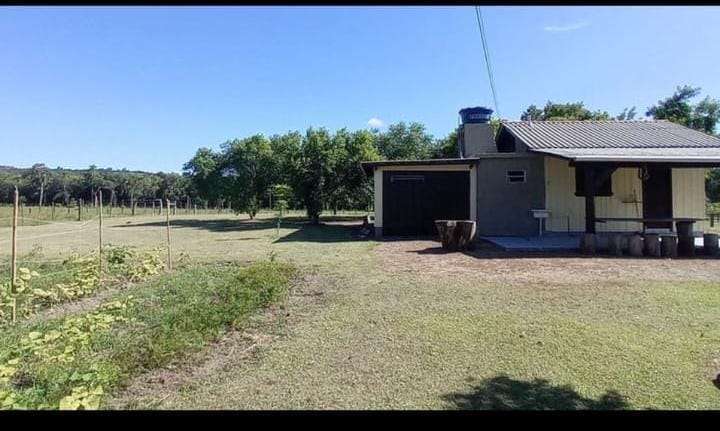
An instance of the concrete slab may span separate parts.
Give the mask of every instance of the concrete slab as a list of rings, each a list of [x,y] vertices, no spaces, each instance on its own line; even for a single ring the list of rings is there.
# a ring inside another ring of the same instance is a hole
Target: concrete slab
[[[547,251],[570,250],[574,250],[579,248],[580,236],[571,236],[565,235],[563,236],[524,237],[492,236],[484,236],[479,238],[490,242],[498,246],[507,251]]]

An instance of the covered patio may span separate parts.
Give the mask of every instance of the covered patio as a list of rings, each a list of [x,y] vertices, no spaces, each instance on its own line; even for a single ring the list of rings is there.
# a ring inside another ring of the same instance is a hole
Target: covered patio
[[[549,220],[549,232],[543,238],[523,239],[492,239],[497,243],[510,249],[536,249],[581,248],[594,252],[595,248],[615,247],[620,254],[620,247],[628,247],[628,237],[642,235],[645,243],[678,242],[680,250],[692,255],[695,247],[716,247],[717,237],[712,235],[703,238],[705,224],[705,172],[710,168],[720,167],[720,138],[665,121],[548,121],[511,123],[504,125],[513,137],[531,152],[545,156],[546,210],[555,219]],[[567,219],[567,230],[562,233],[563,221]]]

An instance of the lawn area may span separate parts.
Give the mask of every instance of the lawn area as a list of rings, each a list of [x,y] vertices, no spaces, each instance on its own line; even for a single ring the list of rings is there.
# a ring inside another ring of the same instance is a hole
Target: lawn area
[[[567,409],[720,408],[720,390],[711,382],[720,371],[720,328],[716,322],[720,303],[720,259],[642,259],[548,255],[513,255],[482,249],[469,253],[444,254],[433,240],[377,241],[355,239],[358,223],[345,214],[318,227],[307,226],[299,216],[286,221],[278,232],[269,213],[252,222],[244,216],[224,215],[177,215],[173,221],[173,253],[193,263],[186,271],[201,271],[143,284],[138,292],[152,292],[160,282],[170,290],[174,285],[193,290],[194,283],[210,280],[206,267],[247,264],[270,257],[298,268],[282,313],[253,311],[238,329],[199,338],[186,353],[184,343],[172,348],[162,361],[143,363],[142,372],[127,376],[111,392],[104,405],[111,408],[223,409],[272,408],[396,408],[423,409],[508,408]],[[79,221],[26,227],[20,230],[20,254],[28,260],[58,259],[70,251],[92,250],[97,242],[96,231]],[[162,245],[164,230],[162,217],[112,217],[103,236],[110,243],[146,248]],[[9,229],[0,227],[0,262],[7,262]],[[218,316],[223,325],[233,316]]]

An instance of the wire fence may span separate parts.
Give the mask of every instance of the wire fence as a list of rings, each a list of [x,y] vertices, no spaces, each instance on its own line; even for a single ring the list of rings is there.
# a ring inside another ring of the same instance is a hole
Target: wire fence
[[[24,230],[20,224],[22,209],[16,192],[15,202],[11,209],[12,215],[3,219],[9,219],[12,234],[5,238],[0,238],[0,246],[7,247],[11,250],[11,257],[9,262],[0,262],[0,274],[8,272],[7,279],[0,282],[0,288],[9,290],[0,297],[15,298],[18,293],[17,286],[22,284],[18,274],[18,267],[22,268],[50,265],[51,271],[33,275],[34,279],[47,279],[56,282],[58,277],[75,272],[73,268],[61,266],[54,270],[58,265],[64,265],[68,258],[44,259],[39,258],[37,253],[31,251],[22,256],[18,253],[18,245],[31,243],[35,247],[39,245],[37,241],[52,237],[73,235],[85,241],[89,240],[95,243],[94,252],[90,250],[90,256],[94,253],[97,257],[97,272],[98,280],[102,281],[105,274],[103,252],[110,244],[103,239],[103,230],[108,229],[103,224],[103,218],[107,216],[102,204],[102,193],[100,190],[98,205],[94,214],[90,215],[80,222],[52,222],[51,231],[40,231],[34,230],[33,234],[24,235]],[[172,270],[171,238],[171,215],[177,214],[177,206],[169,200],[156,202],[157,208],[150,207],[154,215],[164,214],[164,224],[156,230],[163,235],[158,235],[158,246],[167,250],[165,265],[167,271]],[[78,214],[82,214],[84,207],[79,204],[76,208]],[[115,246],[122,246],[126,244],[111,244]],[[13,310],[13,321],[15,321],[15,314]],[[16,300],[12,300],[12,304],[16,304]],[[9,304],[0,304],[5,307]],[[110,209],[107,214],[112,214]]]

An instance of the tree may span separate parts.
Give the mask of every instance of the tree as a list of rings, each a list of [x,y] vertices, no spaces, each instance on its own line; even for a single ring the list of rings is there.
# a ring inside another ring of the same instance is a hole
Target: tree
[[[530,120],[542,121],[553,120],[606,120],[610,119],[610,115],[604,111],[591,111],[584,107],[583,102],[569,103],[554,103],[549,100],[542,110],[531,104],[521,116],[521,120],[525,121]]]
[[[361,162],[379,160],[380,156],[374,144],[374,137],[372,132],[364,130],[350,133],[345,129],[340,129],[333,137],[330,163],[333,174],[328,178],[327,190],[327,198],[335,213],[340,208],[367,208],[372,198],[372,183],[362,169]]]
[[[51,175],[46,165],[42,163],[36,163],[31,167],[29,173],[28,171],[27,176],[30,186],[38,190],[38,205],[42,207],[44,201],[45,187],[48,181],[48,179]]]
[[[259,210],[262,199],[273,181],[272,154],[269,140],[261,135],[256,135],[249,138],[227,142],[223,146],[225,153],[223,168],[223,176],[231,180],[232,184],[229,193],[232,199],[232,204],[235,210],[245,212],[253,219]]]
[[[628,110],[628,108],[624,108],[622,112],[614,119],[622,121],[626,120],[629,121],[634,119],[636,115],[636,107],[634,106]]]
[[[690,127],[692,123],[693,115],[693,109],[689,101],[700,93],[700,89],[685,85],[681,87],[677,86],[675,94],[665,99],[658,101],[656,105],[649,107],[646,113],[647,116],[651,116],[655,119],[663,119]]]
[[[435,159],[440,159],[455,158],[459,157],[459,153],[458,140],[457,130],[454,130],[444,138],[438,140],[435,144],[435,148],[433,149],[432,158]]]
[[[404,122],[400,122],[395,124],[391,124],[385,133],[376,132],[376,143],[379,153],[384,159],[391,160],[400,160],[405,159],[410,160],[425,159],[431,156],[433,148],[433,136],[427,133],[424,124],[413,122],[408,125]]]
[[[215,201],[221,199],[225,192],[225,182],[221,175],[222,155],[214,152],[210,148],[203,147],[198,150],[191,160],[184,164],[183,169],[183,175],[189,178],[192,188],[206,201]]]
[[[319,224],[319,218],[324,206],[326,195],[326,185],[328,177],[332,175],[333,167],[331,163],[332,158],[331,137],[325,128],[317,129],[309,128],[306,133],[301,152],[301,161],[295,181],[303,199],[307,214],[311,224]]]

